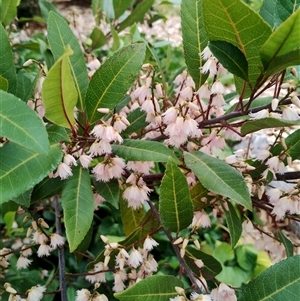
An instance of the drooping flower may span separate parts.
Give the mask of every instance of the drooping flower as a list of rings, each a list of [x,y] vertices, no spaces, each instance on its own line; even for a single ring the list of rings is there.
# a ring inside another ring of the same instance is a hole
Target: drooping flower
[[[147,251],[151,251],[153,248],[154,247],[158,246],[159,244],[152,238],[148,236],[147,237],[144,242],[143,247],[143,249]]]
[[[45,286],[37,285],[38,286],[34,286],[29,290],[28,291],[27,300],[30,301],[40,301],[42,299],[43,295],[46,290],[46,288]]]
[[[218,288],[212,290],[211,292],[211,296],[214,301],[237,301],[237,298],[235,294],[235,291],[223,283],[221,283]]]
[[[72,172],[71,167],[65,163],[63,162],[61,162],[58,166],[56,173],[53,176],[54,178],[59,176],[62,180],[67,179],[68,177],[73,175]]]
[[[21,255],[18,259],[17,262],[17,264],[16,265],[18,270],[22,269],[26,269],[30,264],[33,261],[29,259],[28,258]]]
[[[52,233],[51,235],[50,233],[50,244],[51,248],[55,249],[59,246],[65,245],[64,244],[65,241],[63,237],[56,233]]]
[[[82,290],[77,290],[76,293],[76,297],[75,301],[89,301],[90,299],[91,294],[89,290],[85,289],[80,289]]]
[[[128,264],[133,267],[136,268],[143,262],[143,258],[140,252],[133,247],[129,257],[128,260]]]

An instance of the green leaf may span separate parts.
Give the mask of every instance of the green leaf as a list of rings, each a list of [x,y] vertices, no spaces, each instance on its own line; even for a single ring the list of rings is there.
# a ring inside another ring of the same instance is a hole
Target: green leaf
[[[275,19],[275,18],[277,15],[276,6],[276,2],[277,4],[278,0],[264,0],[259,13],[264,20],[273,28],[274,27]]]
[[[4,90],[3,91],[7,92],[8,88],[8,80],[2,76],[0,74],[0,90]]]
[[[42,90],[43,103],[45,108],[45,117],[57,125],[68,128],[72,128],[75,123],[74,113],[74,109],[76,105],[78,96],[76,88],[71,74],[69,62],[69,57],[74,52],[68,47],[65,52],[63,56],[59,59],[55,63],[48,73],[43,83]]]
[[[267,69],[264,74],[265,78],[269,77],[285,69],[292,66],[300,65],[300,49],[297,49],[293,51],[283,55],[275,57],[270,63],[267,68]]]
[[[284,120],[270,117],[266,117],[268,118],[264,118],[255,120],[247,121],[242,125],[241,129],[241,133],[243,136],[250,133],[258,131],[262,129],[269,128],[285,127],[287,126],[300,125],[300,121],[295,120],[295,121]]]
[[[96,181],[93,177],[93,184],[99,195],[100,195],[108,202],[114,207],[117,209],[119,208],[119,199],[120,191],[119,184],[117,180],[112,180],[108,182],[98,181]]]
[[[195,83],[197,90],[205,81],[208,75],[205,75],[200,72],[200,68],[203,64],[203,60],[200,54],[207,45],[208,42],[203,22],[202,4],[203,0],[183,0],[181,6],[181,14],[182,34],[184,50],[185,59],[189,73],[193,79]]]
[[[118,32],[117,32],[112,24],[110,24],[110,29],[113,40],[113,42],[111,46],[111,50],[113,51],[117,51],[120,47],[121,43],[120,36],[119,38]]]
[[[139,208],[135,210],[133,208],[129,208],[128,205],[127,201],[125,200],[121,197],[120,200],[120,207],[121,217],[125,235],[128,236],[136,229],[139,227],[141,222],[146,214],[146,212],[144,208]]]
[[[248,63],[244,55],[240,49],[230,43],[223,41],[212,41],[208,44],[210,49],[214,55],[227,70],[233,74],[247,81],[248,81]]]
[[[88,121],[92,123],[99,119],[100,115],[97,111],[98,108],[106,108],[113,109],[123,98],[125,94],[134,81],[142,65],[145,55],[145,44],[132,44],[121,49],[108,58],[94,74],[89,85],[86,98],[86,113]]]
[[[78,94],[79,101],[78,105],[79,109],[84,109],[84,101],[87,90],[89,83],[88,77],[88,73],[83,53],[77,39],[74,35],[72,31],[69,27],[65,20],[61,17],[53,12],[50,11],[48,21],[48,40],[55,60],[58,60],[65,52],[65,48],[69,45],[74,53],[70,58],[70,67],[73,78]]]
[[[17,77],[17,86],[18,88],[15,95],[21,99],[25,102],[26,102],[33,96],[34,90],[37,84],[37,82],[40,76],[40,72],[38,72],[32,80],[29,76],[29,73],[23,69],[22,69],[18,72]]]
[[[50,151],[48,155],[41,154],[37,152],[26,149],[12,142],[8,142],[2,147],[0,147],[0,155],[1,159],[0,170],[0,204],[19,196],[22,193],[28,190],[38,183],[52,171],[54,170],[61,160],[62,156],[61,146],[57,143],[50,146]]]
[[[228,207],[228,211],[224,209],[225,217],[231,239],[231,246],[233,249],[239,240],[242,233],[242,224],[240,219],[238,215],[237,214],[236,210],[233,205],[229,202],[227,202]]]
[[[127,27],[139,22],[139,21],[143,20],[144,16],[150,9],[154,2],[154,0],[145,0],[138,2],[138,3],[133,10],[124,21],[120,23],[117,29],[118,33],[119,32],[123,30]]]
[[[239,246],[235,249],[236,259],[239,266],[246,271],[253,271],[255,267],[257,259],[257,251],[255,247],[251,244],[247,244],[249,245],[243,245]]]
[[[126,10],[127,9],[131,7],[134,1],[135,0],[114,0],[113,3],[114,10],[115,14],[115,19],[117,19],[121,16],[123,15],[123,14]]]
[[[70,249],[70,252],[73,252],[79,245],[82,242],[90,227],[93,219],[94,207],[94,199],[91,187],[91,182],[88,170],[78,166],[72,168],[73,176],[67,179],[62,194],[61,200],[64,213],[64,220],[66,228],[66,233]]]
[[[14,94],[16,92],[17,84],[17,78],[15,65],[14,60],[14,56],[11,47],[10,42],[7,36],[6,31],[2,24],[0,24],[0,62],[1,60],[0,69],[0,75],[8,81],[8,87],[7,91],[10,93]]]
[[[0,115],[0,136],[8,138],[12,142],[16,143],[23,147],[41,154],[48,154],[50,145],[48,140],[47,133],[42,121],[32,109],[19,99],[13,95],[0,90],[0,106],[1,110]]]
[[[300,1],[298,0],[277,0],[276,11],[275,27],[277,27],[295,12],[300,6]]]
[[[183,229],[188,227],[191,223],[193,218],[193,206],[190,195],[188,184],[185,177],[177,166],[171,158],[169,158],[166,168],[165,174],[161,182],[160,191],[159,211],[161,219],[162,225],[167,229],[174,232],[178,232]]]
[[[294,252],[293,249],[294,248],[292,242],[282,233],[283,232],[279,230],[277,233],[278,235],[279,240],[283,243],[284,246],[286,251],[287,257],[292,257]]]
[[[21,206],[23,206],[29,208],[30,206],[31,197],[33,189],[30,189],[26,191],[17,197],[13,199],[13,201]]]
[[[47,1],[41,0],[39,0],[38,3],[40,8],[41,14],[44,20],[47,21],[49,16],[49,12],[51,11],[58,15],[62,17],[62,16],[58,11],[54,5],[54,4],[51,3]]]
[[[97,27],[95,27],[92,32],[90,36],[90,38],[92,41],[92,46],[91,46],[93,50],[96,49],[100,48],[101,46],[105,45],[105,44],[107,40],[105,34]]]
[[[277,28],[263,45],[260,50],[260,55],[264,66],[266,70],[271,62],[278,57],[285,55],[299,48],[300,44],[299,40],[300,32],[300,24],[299,20],[300,16],[300,10],[298,10]],[[300,56],[298,60],[300,61]]]
[[[215,193],[228,197],[234,201],[242,205],[246,208],[250,210],[252,208],[250,195],[247,186],[243,177],[239,172],[220,159],[215,158],[208,155],[199,151],[200,152],[185,153],[184,156],[186,165],[193,171],[205,188]]]
[[[205,198],[209,200],[208,191],[201,183],[202,182],[197,182],[191,189],[190,191],[191,197],[193,203],[194,209],[194,211],[200,211],[206,206],[206,202],[204,202],[200,199]]]
[[[40,200],[47,199],[55,195],[60,194],[64,186],[65,182],[60,179],[59,177],[53,178],[46,176],[42,181],[35,186],[31,194],[31,202],[35,202]]]
[[[0,2],[0,22],[5,26],[9,25],[14,19],[16,17],[17,13],[17,7],[19,4],[20,0],[4,0]]]
[[[70,139],[67,133],[65,128],[59,126],[54,124],[48,124],[46,128],[49,135],[49,138],[51,142],[70,142]]]
[[[280,262],[272,266],[264,271],[251,281],[245,285],[242,289],[241,295],[238,301],[285,301],[296,300],[299,295],[300,287],[300,255],[294,256]]]
[[[212,256],[195,248],[192,246],[187,246],[186,249],[186,254],[195,259],[200,259],[203,261],[204,265],[201,269],[204,275],[208,275],[212,277],[214,277],[219,274],[222,270],[222,267],[219,261],[217,260]],[[193,271],[194,273],[198,274],[199,272],[199,267],[195,268],[195,266],[191,264],[189,264],[190,262],[188,259],[186,262],[190,267]]]
[[[113,152],[119,156],[129,161],[144,161],[163,162],[167,162],[169,155],[177,164],[179,161],[172,151],[167,148],[166,146],[159,142],[154,141],[142,140],[138,140],[124,139],[123,144],[113,144],[112,147]]]
[[[183,287],[182,282],[177,278],[173,276],[159,275],[154,275],[139,282],[122,292],[114,294],[114,297],[122,301],[149,301],[153,300],[158,301],[169,301],[173,297],[177,296],[178,294],[175,289],[175,286],[179,287]]]
[[[128,114],[127,119],[128,120],[130,124],[125,130],[122,134],[122,136],[127,136],[133,133],[136,133],[145,128],[148,124],[145,120],[145,119],[147,115],[146,113],[140,110],[140,108],[136,108],[136,109]]]
[[[287,149],[286,153],[293,158],[291,159],[294,160],[300,159],[300,151],[299,153],[300,145],[300,128],[289,135],[285,140],[286,146],[287,144]],[[283,147],[281,143],[280,143],[271,148],[270,151],[273,155],[279,155],[283,149]]]
[[[268,24],[264,22],[262,18],[254,11],[242,1],[238,0],[230,0],[226,1],[220,0],[203,0],[203,12],[205,28],[209,41],[224,41],[230,43],[240,49],[248,62],[248,73],[249,83],[252,89],[261,72],[260,67],[262,64],[259,55],[259,50],[269,37],[271,34],[271,29]]]

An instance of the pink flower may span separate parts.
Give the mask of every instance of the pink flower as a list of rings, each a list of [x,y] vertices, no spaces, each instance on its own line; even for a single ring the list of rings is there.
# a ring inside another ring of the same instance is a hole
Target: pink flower
[[[215,301],[237,301],[237,298],[235,294],[235,291],[227,286],[226,284],[222,283],[221,283],[218,288],[212,290],[211,294],[211,298]]]
[[[41,244],[38,249],[37,253],[38,257],[48,256],[50,255],[51,247],[49,245],[45,244]]]
[[[33,261],[29,259],[28,258],[21,255],[18,259],[17,262],[17,268],[18,270],[22,269],[26,269],[30,264]]]
[[[50,234],[50,244],[51,248],[55,249],[59,246],[63,246],[65,242],[64,238],[58,234],[56,233],[52,233],[54,234]]]
[[[58,176],[63,180],[68,178],[68,177],[73,175],[72,172],[72,171],[70,166],[63,162],[61,162],[58,166],[56,173],[53,176],[54,178]]]
[[[78,290],[77,289],[76,294],[77,295],[75,301],[89,301],[90,299],[91,293],[86,289],[80,289],[82,290]]]
[[[143,247],[143,249],[147,251],[151,251],[153,248],[154,247],[158,246],[159,244],[152,238],[148,236],[147,237],[144,242]]]
[[[79,158],[80,163],[82,167],[87,169],[92,160],[93,160],[91,156],[84,154],[82,154]]]
[[[97,181],[102,181],[106,182],[113,178],[119,178],[123,175],[124,169],[126,165],[122,158],[115,157],[113,158],[109,158],[103,162],[99,163],[94,167],[92,171],[95,175]]]
[[[146,185],[133,185],[128,187],[124,190],[123,197],[128,203],[128,207],[132,207],[133,209],[137,209],[141,207],[145,201],[149,200],[149,198],[148,196],[151,191]]]

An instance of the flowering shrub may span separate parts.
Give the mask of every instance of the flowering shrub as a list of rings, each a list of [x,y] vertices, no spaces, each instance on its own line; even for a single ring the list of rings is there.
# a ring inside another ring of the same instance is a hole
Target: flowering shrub
[[[92,1],[97,25],[88,40],[73,24],[69,25],[51,3],[40,1],[41,10],[47,23],[47,36],[38,35],[29,42],[15,42],[11,22],[15,15],[16,3],[1,4],[0,51],[2,62],[0,66],[0,134],[1,138],[0,193],[1,212],[0,289],[3,300],[74,300],[78,301],[115,300],[253,300],[292,300],[300,291],[300,258],[295,243],[280,230],[282,222],[299,221],[300,209],[299,178],[300,147],[299,142],[300,128],[299,67],[300,3],[296,1],[264,1],[258,14],[241,0],[181,0],[181,15],[184,55],[187,69],[179,73],[171,84],[157,50],[150,41],[146,41],[135,23],[143,20],[150,9],[153,18],[153,1],[116,1],[106,6],[100,1]],[[97,55],[102,47],[110,54],[101,64],[96,58],[86,60],[89,51]],[[38,49],[36,56],[24,61],[30,48]],[[113,37],[112,54],[108,48]],[[23,49],[21,58],[17,48]]]

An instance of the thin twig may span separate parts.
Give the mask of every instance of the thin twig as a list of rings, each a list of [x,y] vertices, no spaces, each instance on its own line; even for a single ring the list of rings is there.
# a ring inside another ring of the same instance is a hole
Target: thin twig
[[[63,245],[62,247],[58,247],[59,270],[60,278],[60,288],[61,300],[64,301],[68,301],[67,296],[67,290],[65,272],[66,274],[65,266],[64,247]],[[60,217],[61,212],[60,211],[60,207],[58,199],[58,196],[54,196],[54,203],[56,219],[56,228],[57,234],[58,234],[62,236],[62,230],[61,226]]]

